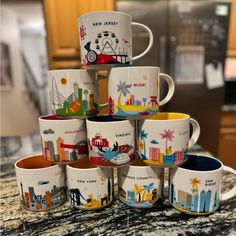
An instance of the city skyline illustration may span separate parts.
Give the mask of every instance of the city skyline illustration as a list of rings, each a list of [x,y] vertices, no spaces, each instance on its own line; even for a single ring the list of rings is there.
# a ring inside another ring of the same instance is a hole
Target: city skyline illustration
[[[75,206],[89,209],[93,209],[102,207],[107,205],[112,202],[114,196],[113,185],[111,178],[102,177],[100,178],[104,180],[99,183],[102,185],[106,184],[106,188],[104,190],[104,186],[101,186],[99,190],[97,190],[101,192],[100,193],[96,193],[97,189],[93,189],[93,192],[92,194],[88,189],[92,189],[92,187],[88,187],[89,183],[85,184],[80,184],[80,188],[73,187],[68,189],[69,199],[70,197],[71,204]],[[86,190],[84,190],[85,187],[86,189]]]
[[[163,132],[159,133],[159,134],[158,138],[152,136],[150,139],[149,135],[151,135],[143,129],[141,129],[139,133],[139,152],[142,160],[146,162],[146,163],[164,165],[169,165],[178,164],[186,160],[187,160],[188,146],[188,141],[184,139],[185,145],[182,149],[178,150],[177,147],[171,147],[173,146],[172,142],[174,138],[177,138],[174,136],[176,132],[173,130],[168,129],[164,129]],[[183,146],[183,142],[180,142],[179,146]],[[149,142],[148,147],[147,146],[147,142]],[[177,151],[173,151],[174,148]]]
[[[129,188],[131,189],[127,188],[126,190],[120,186],[119,189],[119,196],[120,200],[129,205],[140,207],[149,207],[153,206],[158,199],[159,197],[158,189],[156,188],[155,187],[153,182],[152,182],[148,184],[134,184],[133,189]]]
[[[22,182],[20,182],[20,201],[23,206],[32,210],[49,209],[61,204],[66,201],[66,187],[64,186],[59,186],[53,185],[52,189],[44,192],[39,190],[39,187],[28,187],[28,193],[27,191],[23,191],[24,187]],[[35,192],[35,188],[37,189],[37,193]],[[38,193],[40,192],[41,194]]]
[[[158,105],[158,100],[157,102],[158,96],[156,95],[151,95],[147,97],[143,97],[142,92],[143,90],[138,86],[146,86],[146,84],[145,83],[129,84],[125,81],[120,80],[118,84],[116,85],[117,87],[116,93],[112,96],[109,96],[108,102],[109,108],[109,112],[110,114],[114,114],[122,116],[129,115],[144,115],[153,114],[157,112],[159,108]]]
[[[218,209],[219,205],[219,199],[218,192],[211,189],[204,189],[200,188],[199,190],[197,186],[194,187],[192,184],[192,187],[190,191],[186,191],[179,189],[177,189],[172,181],[170,184],[169,193],[169,199],[172,204],[176,207],[182,209],[186,211],[200,213],[206,213],[214,211]],[[200,185],[200,180],[199,183]]]
[[[69,115],[67,114],[76,115],[87,115],[92,114],[98,110],[98,103],[97,105],[96,100],[97,94],[93,93],[91,88],[89,89],[90,88],[79,87],[79,83],[78,82],[74,82],[72,86],[73,86],[73,92],[72,92],[67,95],[66,95],[70,90],[68,87],[67,83],[69,83],[67,78],[61,78],[61,85],[59,90],[55,77],[53,77],[51,86],[50,95],[53,111],[58,115]],[[88,81],[87,83],[93,83],[92,81]],[[64,86],[64,90],[62,89]]]
[[[88,151],[87,141],[85,140],[80,141],[75,144],[66,144],[63,139],[59,136],[56,140],[47,140],[42,141],[43,154],[45,158],[46,159],[52,161],[58,161],[63,162],[76,160],[87,157]]]

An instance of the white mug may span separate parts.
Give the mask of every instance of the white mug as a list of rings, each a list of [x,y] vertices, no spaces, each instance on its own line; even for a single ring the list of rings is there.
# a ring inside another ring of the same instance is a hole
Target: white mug
[[[118,65],[125,65],[132,64],[132,61],[142,57],[150,50],[153,44],[153,35],[150,29],[146,26],[140,23],[132,22],[131,16],[127,14],[121,12],[111,11],[97,11],[85,14],[79,17],[80,49],[81,47],[81,61],[83,65],[101,65],[105,64],[107,68],[110,64],[111,66]],[[148,34],[149,40],[149,44],[143,53],[137,56],[133,57],[132,52],[132,31],[131,26],[138,26],[143,28]]]
[[[56,116],[71,117],[85,118],[96,115],[101,107],[105,106],[107,104],[99,104],[99,96],[98,83],[96,79],[96,73],[92,71],[89,71],[81,69],[67,69],[63,70],[52,70],[48,72],[49,80],[49,90],[50,100],[52,111]]]
[[[29,156],[18,160],[15,164],[16,175],[18,188],[20,193],[20,201],[22,206],[26,209],[32,211],[39,211],[48,210],[56,207],[66,202],[67,197],[66,194],[65,171],[63,166],[56,165],[44,159],[42,155],[35,156]]]
[[[164,175],[164,169],[152,166],[144,165],[146,164],[137,159],[131,165],[119,168],[118,171],[119,198],[121,201],[129,206],[137,208],[150,208],[158,204],[159,200],[161,200],[163,191]]]
[[[169,189],[169,200],[172,205],[178,210],[185,213],[193,215],[204,215],[212,213],[216,211],[219,207],[220,200],[226,200],[235,196],[236,194],[236,184],[232,189],[225,193],[221,194],[221,186],[222,172],[226,171],[236,175],[236,171],[228,166],[224,166],[223,163],[216,159],[208,156],[201,155],[197,155],[189,154],[188,161],[182,165],[178,167],[174,168],[170,168]]]
[[[77,208],[88,210],[93,210],[98,209],[104,207],[108,205],[113,201],[114,195],[114,188],[113,169],[109,168],[103,169],[105,168],[100,168],[92,164],[88,159],[85,159],[81,162],[76,163],[67,165],[67,176],[68,194],[72,205]]]
[[[113,68],[109,74],[108,91],[108,98],[109,113],[114,116],[122,118],[135,119],[143,118],[149,115],[155,114],[158,112],[159,106],[166,104],[170,100],[173,95],[175,87],[174,83],[171,77],[168,75],[160,73],[160,68],[151,66],[137,66],[135,67],[129,67]],[[168,91],[166,97],[160,101],[160,86],[159,88],[160,79],[164,79],[164,80],[168,85]]]
[[[39,117],[39,123],[41,139],[42,143],[43,155],[46,160],[58,163],[62,163],[67,164],[71,162],[80,160],[86,157],[88,152],[87,143],[87,138],[86,123],[84,119],[67,118],[63,118],[57,117],[53,115],[47,115]]]
[[[138,121],[139,133],[138,141],[139,145],[139,155],[141,159],[147,164],[152,165],[156,165],[162,167],[172,167],[180,165],[184,163],[187,159],[188,155],[187,156],[188,151],[197,141],[200,134],[200,127],[197,121],[190,117],[189,115],[181,113],[169,113],[161,112],[151,116],[147,119]],[[193,130],[191,137],[189,137],[190,131],[190,124]]]
[[[89,153],[89,157],[90,161],[96,165],[106,167],[117,167],[128,164],[134,160],[135,148],[135,125],[134,121],[124,120],[119,120],[112,117],[113,116],[102,116],[86,119],[87,129],[87,133]]]

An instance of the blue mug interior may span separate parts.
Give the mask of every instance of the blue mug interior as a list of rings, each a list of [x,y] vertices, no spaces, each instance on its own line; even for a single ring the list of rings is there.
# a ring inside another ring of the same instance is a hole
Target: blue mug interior
[[[196,171],[211,171],[219,169],[222,165],[221,164],[218,160],[205,156],[199,155],[193,155],[189,154],[188,156],[188,160],[182,165],[179,167],[186,169]]]
[[[89,118],[88,119],[89,121],[100,122],[109,122],[122,121],[119,119],[117,119],[110,115],[106,115],[108,116],[100,116]]]

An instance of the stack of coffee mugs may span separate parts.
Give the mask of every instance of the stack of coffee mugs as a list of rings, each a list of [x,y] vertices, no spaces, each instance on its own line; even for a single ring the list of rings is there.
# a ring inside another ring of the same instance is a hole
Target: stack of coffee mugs
[[[223,200],[235,195],[235,187],[227,193],[220,194],[221,174],[223,169],[235,174],[235,170],[225,166],[217,159],[201,155],[188,155],[188,150],[198,139],[200,132],[199,124],[187,114],[169,112],[165,113],[159,112],[159,107],[167,103],[173,95],[175,86],[172,78],[168,75],[160,73],[160,68],[151,66],[131,66],[133,61],[143,56],[151,49],[153,42],[153,36],[151,31],[147,26],[133,22],[130,16],[122,12],[92,12],[79,17],[79,25],[81,52],[81,60],[86,69],[54,70],[49,72],[49,90],[52,109],[52,115],[43,116],[39,118],[40,131],[42,142],[43,155],[27,157],[17,161],[15,165],[21,203],[25,208],[34,211],[47,210],[60,205],[69,198],[73,206],[82,209],[99,209],[112,203],[114,199],[114,176],[113,169],[117,167],[119,199],[130,207],[143,208],[149,208],[160,204],[163,198],[164,176],[164,168],[169,168],[169,202],[179,211],[191,214],[208,214],[213,212],[218,208],[220,195]],[[132,36],[131,25],[144,28],[149,38],[149,43],[144,52],[137,56],[132,57]],[[99,104],[99,78],[97,73],[101,70],[108,70],[108,104]],[[164,98],[160,101],[160,83],[162,79],[168,84],[168,91]],[[100,109],[107,106],[110,114],[104,115],[99,114]],[[190,138],[190,129],[192,125],[192,130]]]

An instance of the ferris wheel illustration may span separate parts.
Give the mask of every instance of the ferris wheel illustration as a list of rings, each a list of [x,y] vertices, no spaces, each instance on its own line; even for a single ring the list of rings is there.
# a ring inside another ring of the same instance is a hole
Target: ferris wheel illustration
[[[103,54],[116,55],[116,50],[118,46],[119,42],[119,40],[113,32],[109,31],[103,31],[99,33],[98,34],[94,42],[96,46],[96,50],[98,50]],[[87,56],[87,60],[91,63],[95,62],[97,60],[98,56],[96,51],[91,49],[91,42],[89,42],[85,45],[85,49],[88,51]]]
[[[105,54],[107,53],[111,54],[112,53],[116,54],[115,50],[116,50],[118,46],[119,40],[116,36],[115,33],[108,31],[104,31],[98,34],[96,40],[95,38],[96,49],[101,51],[101,52]]]

